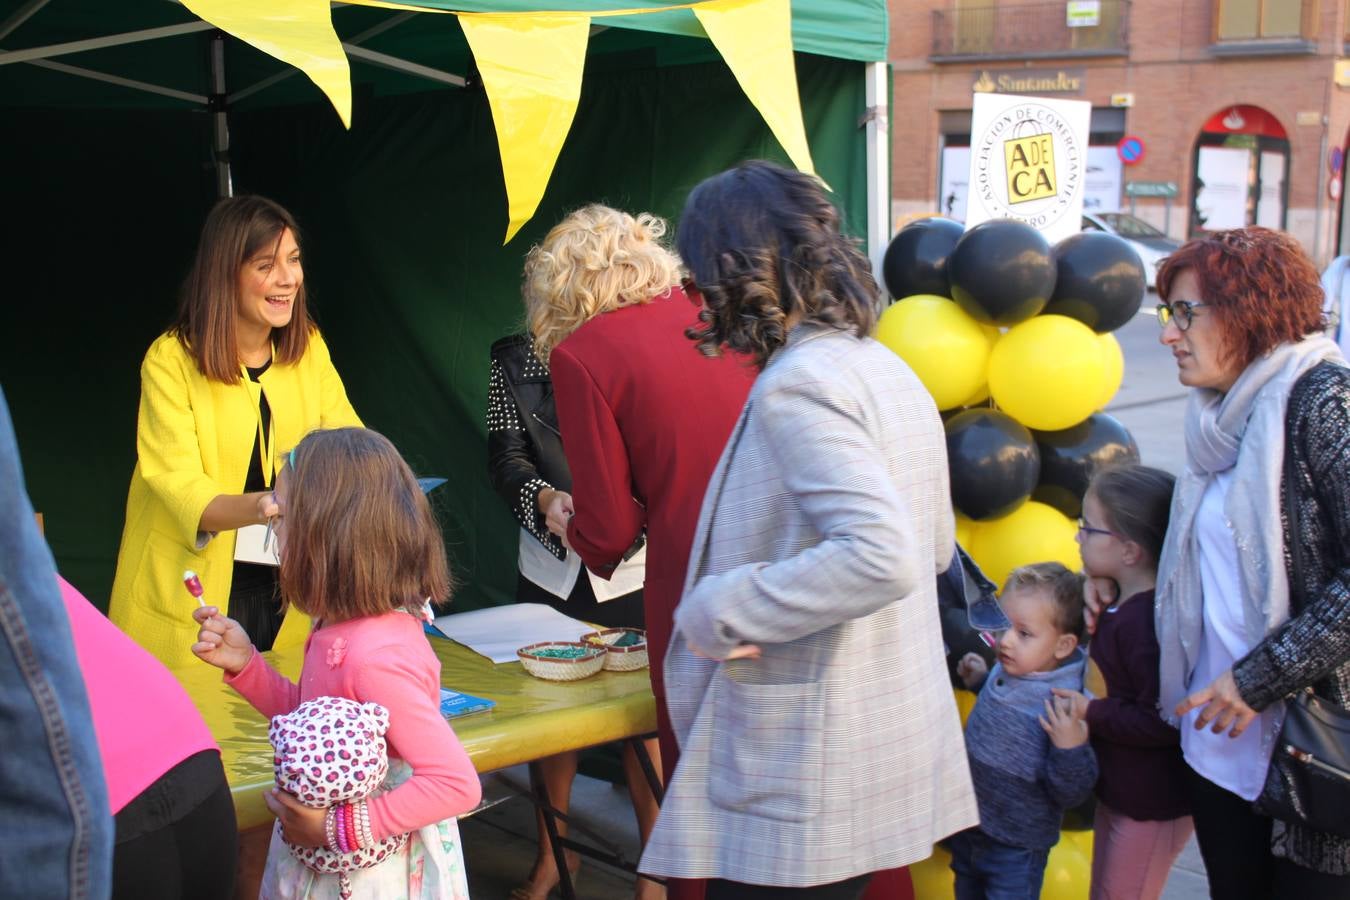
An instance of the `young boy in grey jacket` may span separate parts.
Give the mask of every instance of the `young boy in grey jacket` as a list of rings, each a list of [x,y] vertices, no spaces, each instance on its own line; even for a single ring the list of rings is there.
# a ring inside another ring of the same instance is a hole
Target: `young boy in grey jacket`
[[[1086,722],[1073,716],[1068,701],[1054,698],[1053,688],[1082,691],[1087,654],[1078,646],[1084,633],[1083,578],[1058,563],[1039,563],[1014,570],[1003,590],[999,601],[1011,625],[999,638],[996,663],[991,673],[977,654],[967,654],[957,672],[972,690],[984,683],[966,726],[965,738],[979,810],[980,825],[949,838],[957,900],[1039,897],[1049,850],[1058,841],[1063,812],[1088,798],[1097,778],[1097,764],[1089,742]]]

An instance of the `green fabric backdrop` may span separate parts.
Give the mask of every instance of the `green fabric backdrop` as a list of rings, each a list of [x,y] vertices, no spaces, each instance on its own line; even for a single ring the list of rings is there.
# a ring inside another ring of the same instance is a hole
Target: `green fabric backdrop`
[[[674,217],[694,183],[743,159],[784,157],[722,62],[663,67],[635,65],[621,72],[609,60],[589,66],[579,112],[538,214],[510,244],[502,248],[506,206],[491,116],[482,90],[439,90],[388,96],[358,91],[353,131],[343,132],[327,103],[239,110],[231,115],[235,191],[268,194],[292,209],[301,222],[308,284],[317,314],[355,407],[369,425],[388,434],[419,473],[450,478],[434,495],[460,586],[457,609],[508,601],[515,578],[516,527],[486,481],[484,416],[489,344],[520,325],[519,276],[523,255],[567,210],[593,200]],[[206,210],[213,201],[207,115],[193,111],[4,110],[4,133],[25,138],[0,142],[0,203],[10,216],[4,303],[0,303],[0,380],[10,401],[34,507],[46,513],[48,534],[62,571],[98,605],[106,606],[134,455],[139,361],[147,346],[168,322]],[[864,107],[863,64],[799,54],[798,67],[805,121],[819,172],[833,186],[852,233],[865,234],[865,151],[858,123]]]

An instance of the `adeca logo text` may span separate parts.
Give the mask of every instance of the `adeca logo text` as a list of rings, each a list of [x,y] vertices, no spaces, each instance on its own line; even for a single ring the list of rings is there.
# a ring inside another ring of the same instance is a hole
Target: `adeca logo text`
[[[1052,224],[1064,216],[1083,189],[1081,174],[1084,150],[1069,123],[1052,108],[1029,102],[1002,111],[980,134],[972,136],[976,193],[991,216],[1018,219],[1040,230]]]

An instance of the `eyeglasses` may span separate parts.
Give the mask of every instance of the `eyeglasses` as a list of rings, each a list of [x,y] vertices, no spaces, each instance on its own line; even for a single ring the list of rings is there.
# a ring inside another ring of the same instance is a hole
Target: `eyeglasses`
[[[1094,534],[1100,534],[1112,536],[1117,536],[1115,532],[1109,530],[1097,528],[1090,526],[1085,518],[1079,516],[1077,523],[1079,532],[1084,533],[1089,535]]]
[[[1210,304],[1179,300],[1171,303],[1159,303],[1156,307],[1156,314],[1160,326],[1165,327],[1175,319],[1178,330],[1185,332],[1191,326],[1195,309],[1206,307]]]

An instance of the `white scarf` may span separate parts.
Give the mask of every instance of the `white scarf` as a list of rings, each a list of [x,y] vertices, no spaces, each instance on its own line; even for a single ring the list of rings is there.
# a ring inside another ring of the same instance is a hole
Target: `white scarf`
[[[1190,393],[1185,422],[1186,470],[1176,482],[1169,527],[1159,565],[1155,620],[1160,650],[1160,704],[1162,716],[1173,725],[1180,724],[1173,710],[1187,695],[1188,682],[1196,666],[1203,630],[1203,599],[1195,518],[1206,490],[1216,474],[1234,468],[1234,476],[1223,508],[1237,543],[1243,617],[1247,642],[1253,646],[1289,618],[1290,592],[1285,564],[1280,491],[1284,472],[1285,424],[1289,393],[1297,380],[1320,361],[1342,359],[1335,341],[1319,336],[1280,346],[1248,365],[1228,392],[1197,388]],[[1268,753],[1283,717],[1283,704],[1274,704],[1261,715],[1262,746]]]

